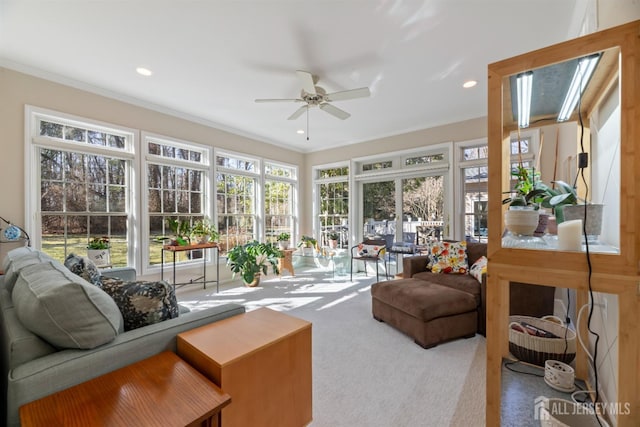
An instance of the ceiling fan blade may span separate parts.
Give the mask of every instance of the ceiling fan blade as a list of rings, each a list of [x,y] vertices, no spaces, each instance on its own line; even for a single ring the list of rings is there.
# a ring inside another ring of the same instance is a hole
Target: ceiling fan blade
[[[296,72],[301,83],[303,89],[306,93],[314,95],[316,94],[314,79],[312,74],[306,71],[297,70]]]
[[[305,112],[306,112],[308,108],[308,104],[301,107],[292,114],[288,119],[289,120],[294,120],[296,119]]]
[[[350,117],[350,114],[345,111],[338,108],[330,104],[326,103],[319,104],[319,108],[328,113],[342,120],[344,120]]]
[[[299,99],[255,99],[256,104],[257,103],[274,102],[304,102],[303,100],[298,98]]]
[[[331,93],[324,96],[327,101],[333,101],[353,99],[357,98],[366,97],[370,97],[370,91],[368,87],[359,88]]]

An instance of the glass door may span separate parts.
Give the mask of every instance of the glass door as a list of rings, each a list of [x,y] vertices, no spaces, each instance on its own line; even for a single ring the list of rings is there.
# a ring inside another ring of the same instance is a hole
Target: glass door
[[[362,188],[363,201],[362,210],[363,238],[378,236],[387,238],[389,248],[393,242],[399,242],[421,244],[425,241],[441,239],[445,223],[445,208],[444,175],[439,175],[405,178],[397,178],[393,180],[363,183]]]
[[[440,240],[442,236],[445,222],[445,210],[444,175],[433,175],[401,179],[401,202],[402,210],[401,214],[402,222],[400,232],[396,233],[396,241],[401,241],[404,245],[414,244],[419,245],[434,240]]]
[[[393,243],[396,233],[396,225],[395,220],[397,215],[396,210],[396,183],[394,179],[386,181],[363,183],[362,188],[362,195],[363,199],[362,210],[363,238],[384,237],[387,241],[387,246]]]

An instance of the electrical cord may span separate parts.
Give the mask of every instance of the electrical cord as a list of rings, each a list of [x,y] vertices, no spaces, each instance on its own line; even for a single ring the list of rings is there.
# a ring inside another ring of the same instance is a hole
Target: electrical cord
[[[593,273],[586,225],[587,221],[587,203],[589,192],[589,187],[586,179],[584,173],[585,164],[580,164],[579,173],[585,188],[584,205],[584,209],[583,234],[585,242],[585,252],[588,269],[588,289],[590,298],[589,311],[587,322],[587,328],[590,334],[595,336],[594,351],[592,359],[592,363],[594,374],[594,380],[595,396],[593,401],[594,407],[599,400],[599,389],[597,361],[598,346],[600,337],[591,327],[591,322],[594,309],[594,301],[592,283],[592,273]],[[581,104],[582,98],[582,92],[580,92],[578,104],[578,115],[580,127],[580,143],[581,153],[584,157],[585,152],[584,147],[584,127]],[[593,411],[598,424],[602,427],[602,424],[596,410]],[[579,331],[577,333],[579,337]]]

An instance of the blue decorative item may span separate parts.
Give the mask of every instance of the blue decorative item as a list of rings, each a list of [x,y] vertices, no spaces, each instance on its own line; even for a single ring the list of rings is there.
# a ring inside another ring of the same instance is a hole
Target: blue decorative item
[[[7,240],[12,241],[18,240],[22,234],[20,228],[14,225],[11,225],[4,230],[4,235]]]
[[[13,224],[9,221],[2,217],[0,217],[0,220],[7,224],[9,226],[3,231],[2,235],[4,238],[4,240],[0,239],[0,243],[4,243],[13,242],[20,240],[26,240],[27,246],[31,246],[30,238],[27,232],[22,228],[18,226]]]

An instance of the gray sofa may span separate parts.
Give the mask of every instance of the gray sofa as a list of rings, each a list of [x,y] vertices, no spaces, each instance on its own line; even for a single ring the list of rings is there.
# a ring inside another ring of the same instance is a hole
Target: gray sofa
[[[40,327],[48,321],[39,317],[35,323],[25,317],[30,305],[24,303],[24,290],[40,282],[61,280],[65,282],[79,280],[74,286],[83,291],[75,294],[95,293],[98,299],[103,298],[101,289],[72,274],[59,262],[53,261],[44,254],[27,247],[9,251],[3,263],[4,276],[0,276],[0,360],[2,368],[0,425],[19,426],[19,409],[21,405],[80,383],[167,350],[176,351],[176,334],[244,312],[245,307],[235,304],[227,304],[195,312],[181,313],[179,317],[124,332],[122,325],[122,316],[109,305],[98,316],[103,316],[100,333],[96,333],[97,341],[89,334],[74,336],[73,340],[81,348],[66,348],[59,344],[70,338],[63,333],[54,339],[45,340],[31,331]],[[135,279],[135,270],[125,268],[103,271],[103,275],[129,280]],[[48,315],[56,308],[35,306],[36,317],[45,310]],[[15,270],[21,263],[25,265],[20,271]],[[87,314],[78,308],[84,319]],[[33,258],[27,263],[23,257]],[[90,309],[94,309],[95,305],[92,300]],[[68,316],[69,309],[65,308]]]

